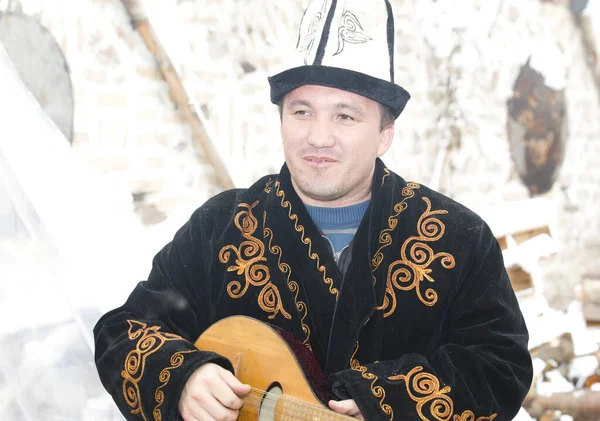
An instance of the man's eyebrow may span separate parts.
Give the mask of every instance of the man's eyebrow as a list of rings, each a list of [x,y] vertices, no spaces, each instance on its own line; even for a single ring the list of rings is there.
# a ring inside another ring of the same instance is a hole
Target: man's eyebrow
[[[357,113],[362,116],[365,116],[365,112],[360,108],[350,104],[344,103],[339,103],[335,105],[337,109],[348,109],[353,111]]]
[[[309,101],[301,99],[292,99],[288,102],[288,106],[291,107],[298,106],[302,106],[311,107],[311,105]]]

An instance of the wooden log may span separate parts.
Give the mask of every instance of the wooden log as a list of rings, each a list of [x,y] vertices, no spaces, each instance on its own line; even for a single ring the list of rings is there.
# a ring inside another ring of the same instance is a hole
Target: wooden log
[[[539,418],[549,411],[559,411],[563,414],[571,415],[575,420],[581,421],[590,420],[600,420],[600,391],[584,390],[577,390],[572,392],[556,393],[547,396],[537,395],[530,401],[525,403],[525,408],[530,415],[535,418]]]
[[[561,417],[561,412],[556,410],[547,410],[539,419],[539,421],[560,421]]]
[[[590,376],[585,380],[584,387],[589,389],[590,388],[591,388],[593,384],[600,383],[600,375],[598,374],[594,374]]]
[[[582,290],[583,314],[588,324],[593,324],[600,323],[600,275],[584,275],[581,282]]]
[[[522,243],[530,239],[543,234],[551,235],[550,229],[548,225],[543,225],[545,226],[536,227],[528,229],[524,229],[510,234],[514,240],[517,245]],[[508,246],[508,242],[507,235],[500,235],[497,239],[502,249],[506,249]]]
[[[521,291],[530,288],[534,287],[531,275],[527,272],[523,270],[519,265],[515,265],[507,268],[507,272],[512,286],[514,291]]]
[[[138,32],[155,58],[163,78],[167,83],[171,97],[181,111],[192,130],[194,139],[200,144],[206,159],[214,169],[218,182],[223,189],[229,189],[234,188],[234,184],[226,167],[214,146],[201,120],[193,106],[179,75],[175,70],[166,52],[162,46],[138,0],[121,0],[131,18],[133,26]]]
[[[533,358],[539,358],[545,361],[552,360],[559,364],[571,361],[574,357],[574,344],[572,336],[570,332],[566,332],[551,341],[543,344],[531,349],[530,353]]]

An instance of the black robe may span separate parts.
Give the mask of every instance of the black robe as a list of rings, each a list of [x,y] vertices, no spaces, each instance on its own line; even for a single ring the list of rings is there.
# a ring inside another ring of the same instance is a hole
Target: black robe
[[[231,370],[231,363],[215,353],[196,350],[192,344],[211,323],[228,316],[242,314],[282,327],[310,347],[337,398],[353,397],[368,421],[417,420],[511,420],[519,409],[531,383],[532,367],[527,345],[528,332],[506,272],[498,242],[484,221],[464,206],[419,184],[406,182],[377,159],[371,202],[353,240],[351,260],[343,279],[330,250],[292,186],[289,171],[285,165],[279,174],[264,177],[249,188],[225,191],[204,203],[156,256],[148,280],[138,284],[124,305],[103,315],[94,329],[96,348],[95,360],[101,380],[127,419],[176,420],[179,397],[189,376],[203,363],[214,362]]]

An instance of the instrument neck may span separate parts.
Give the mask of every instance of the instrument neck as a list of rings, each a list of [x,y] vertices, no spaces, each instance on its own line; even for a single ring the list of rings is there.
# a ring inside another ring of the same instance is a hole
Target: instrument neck
[[[319,406],[311,404],[279,394],[275,394],[252,388],[252,392],[244,399],[244,405],[241,410],[239,419],[245,419],[244,412],[261,414],[266,413],[265,419],[276,421],[355,421],[357,420],[353,417],[337,413],[323,406]],[[259,414],[258,419],[263,419]]]

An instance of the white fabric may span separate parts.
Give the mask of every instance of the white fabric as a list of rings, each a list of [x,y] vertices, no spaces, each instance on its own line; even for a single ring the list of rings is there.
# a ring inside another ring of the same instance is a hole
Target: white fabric
[[[390,61],[387,36],[388,14],[385,1],[377,0],[338,0],[328,35],[326,48],[321,65],[343,68],[363,73],[387,81],[391,81],[390,70]],[[315,0],[308,6],[301,20],[298,41],[294,54],[294,64],[290,63],[285,64],[291,67],[314,64],[329,12],[333,4],[333,0]]]

